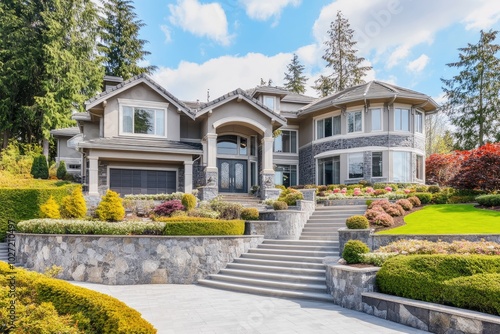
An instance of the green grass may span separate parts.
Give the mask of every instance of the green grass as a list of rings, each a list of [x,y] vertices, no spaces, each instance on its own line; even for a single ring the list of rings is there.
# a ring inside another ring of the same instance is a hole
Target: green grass
[[[378,232],[377,234],[478,234],[482,233],[487,234],[495,234],[500,233],[500,212],[496,211],[475,208],[473,204],[445,204],[443,205],[429,205],[418,211],[411,213],[404,218],[406,225]]]

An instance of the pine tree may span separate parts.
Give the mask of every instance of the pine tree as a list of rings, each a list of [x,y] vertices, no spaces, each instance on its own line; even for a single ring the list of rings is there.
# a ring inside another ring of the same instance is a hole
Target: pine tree
[[[130,0],[107,0],[104,4],[104,17],[100,19],[101,33],[101,43],[99,47],[101,53],[105,59],[104,64],[106,74],[121,77],[126,80],[133,76],[143,73],[151,73],[158,67],[154,66],[149,66],[141,67],[138,63],[151,53],[142,49],[148,41],[138,38],[140,28],[146,25],[140,20],[138,20]]]
[[[290,64],[287,65],[287,69],[288,71],[285,75],[284,79],[285,83],[285,88],[290,91],[300,94],[304,94],[306,90],[305,86],[308,79],[303,73],[305,67],[300,63],[296,54],[294,54]]]
[[[441,79],[444,85],[443,90],[447,99],[444,109],[456,130],[454,134],[458,148],[469,150],[483,145],[488,141],[494,141],[500,129],[500,60],[497,56],[500,49],[500,45],[494,43],[498,31],[491,31],[485,32],[481,31],[479,40],[477,44],[468,43],[467,47],[459,48],[459,61],[447,64],[447,66],[456,68],[461,71],[451,79]]]
[[[331,23],[328,32],[328,40],[324,43],[326,47],[325,53],[322,57],[327,63],[327,68],[331,68],[332,73],[326,76],[322,75],[316,80],[313,88],[317,90],[320,96],[326,96],[335,92],[340,91],[353,86],[364,83],[363,78],[368,70],[372,70],[372,66],[362,66],[361,63],[366,59],[361,57],[356,56],[357,50],[353,47],[358,43],[353,40],[354,30],[351,29],[348,20],[342,16],[341,11],[338,11],[336,20]]]

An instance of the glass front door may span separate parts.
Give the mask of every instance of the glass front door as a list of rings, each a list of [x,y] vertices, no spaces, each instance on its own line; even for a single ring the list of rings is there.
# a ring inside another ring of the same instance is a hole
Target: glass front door
[[[219,159],[218,159],[219,183],[219,192],[228,192],[235,193],[239,192],[246,193],[247,191],[247,160]]]

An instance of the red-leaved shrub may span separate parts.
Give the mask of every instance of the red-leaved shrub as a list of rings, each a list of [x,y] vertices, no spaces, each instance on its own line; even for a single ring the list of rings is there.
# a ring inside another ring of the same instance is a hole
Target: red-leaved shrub
[[[170,200],[162,203],[155,207],[153,210],[154,213],[159,216],[171,216],[175,211],[179,211],[184,210],[184,206],[182,204],[181,200]]]

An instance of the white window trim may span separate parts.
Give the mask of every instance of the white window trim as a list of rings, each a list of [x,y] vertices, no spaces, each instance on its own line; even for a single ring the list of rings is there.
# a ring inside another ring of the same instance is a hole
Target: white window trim
[[[299,152],[299,131],[296,129],[292,129],[288,128],[286,129],[280,129],[283,131],[288,131],[292,132],[292,131],[296,133],[296,151],[295,153],[291,152],[278,152],[274,151],[274,141],[273,144],[273,154],[276,155],[286,155],[291,156],[289,155],[298,156]]]
[[[272,95],[263,95],[263,104],[274,112],[278,111],[277,110],[277,108],[276,97]],[[272,99],[273,101],[273,108],[270,108],[266,103],[266,99]]]
[[[393,127],[395,132],[402,133],[411,133],[412,125],[411,108],[407,107],[399,107],[399,106],[393,108]],[[405,110],[409,111],[408,112],[408,130],[400,130],[396,129],[396,109]]]
[[[169,103],[148,101],[139,100],[131,99],[117,99],[118,103],[119,119],[119,124],[118,124],[120,136],[143,137],[148,138],[167,138],[168,134],[167,128],[168,122],[168,109]],[[157,135],[153,134],[141,134],[125,132],[123,130],[123,106],[135,108],[149,108],[164,111],[164,135],[162,136]]]
[[[299,165],[297,161],[292,162],[294,163],[289,163],[285,162],[283,163],[275,161],[274,162],[274,163],[276,166],[281,165],[291,166],[295,166],[296,170],[296,179],[298,185],[299,183]]]
[[[373,107],[375,108],[370,108],[371,126],[371,132],[382,132],[384,131],[383,116],[383,108],[381,107]],[[373,127],[373,113],[372,115],[373,110],[380,110],[380,124],[381,128],[378,130],[374,130]]]
[[[414,120],[414,133],[418,135],[425,135],[425,115],[423,112],[416,110],[415,109]],[[419,116],[419,114],[422,118],[421,131],[417,131],[416,126],[417,124],[416,119],[417,121],[417,116]]]
[[[381,178],[385,177],[384,168],[384,151],[372,151],[372,158],[370,162],[371,164],[371,178]],[[373,176],[373,153],[381,153],[382,161],[382,175],[380,176]]]
[[[425,178],[425,157],[424,155],[416,154],[415,167],[415,179],[420,180],[424,180]],[[417,177],[418,169],[418,159],[419,157],[422,158],[422,169],[421,173],[422,177],[420,178]]]
[[[351,111],[347,111],[345,116],[346,122],[346,134],[349,135],[360,133],[363,133],[364,131],[364,112],[361,110],[353,110]],[[358,111],[361,115],[361,130],[357,131],[349,132],[349,114],[353,113],[357,113]]]
[[[341,132],[338,134],[333,134],[332,136],[326,137],[318,138],[317,124],[318,121],[323,121],[330,118],[332,119],[332,125],[333,127],[333,118],[336,117],[340,117],[340,122],[342,122],[342,118],[341,114],[337,114],[339,113],[335,114],[332,114],[328,116],[325,117],[324,115],[321,117],[315,118],[314,121],[314,141],[319,141],[335,137],[342,136],[342,129],[341,127]],[[333,128],[332,127],[332,132],[333,132]]]
[[[363,167],[363,176],[358,178],[350,178],[349,175],[350,157],[352,154],[361,155],[363,159],[363,166],[364,164],[364,154],[365,150],[358,152],[349,152],[347,155],[347,162],[346,160],[347,166],[347,171],[346,180],[361,180],[365,178],[366,171],[365,171]]]

